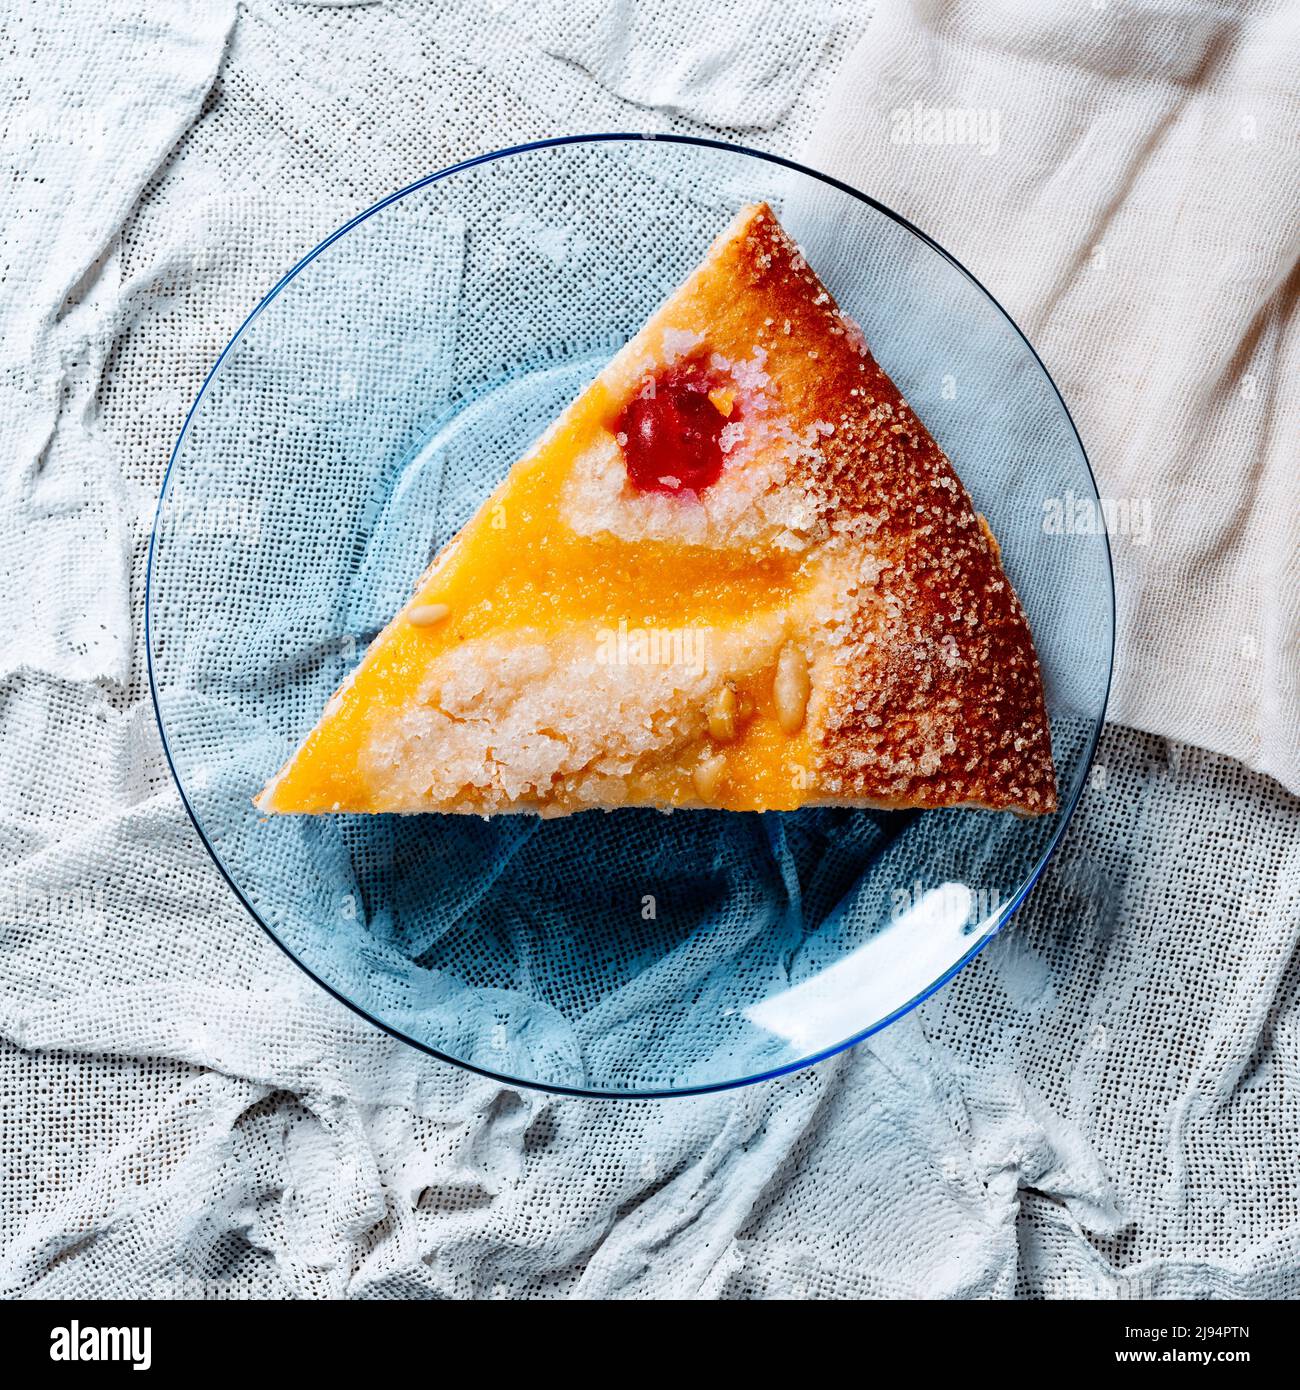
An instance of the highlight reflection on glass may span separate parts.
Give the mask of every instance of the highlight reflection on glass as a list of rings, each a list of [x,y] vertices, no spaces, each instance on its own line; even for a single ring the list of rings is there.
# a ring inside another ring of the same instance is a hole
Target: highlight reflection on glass
[[[746,1009],[745,1018],[804,1052],[820,1051],[852,1032],[862,1018],[880,1019],[921,993],[995,925],[999,912],[973,924],[970,917],[977,898],[966,884],[949,882],[929,891],[876,935],[848,955],[797,984]]]

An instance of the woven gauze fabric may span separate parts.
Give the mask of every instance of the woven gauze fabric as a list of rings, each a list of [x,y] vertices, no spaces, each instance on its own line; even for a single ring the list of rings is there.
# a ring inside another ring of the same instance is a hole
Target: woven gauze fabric
[[[849,1053],[773,1084],[676,1102],[592,1102],[513,1091],[425,1058],[367,1025],[315,987],[250,923],[194,838],[137,714],[33,689],[22,705],[58,718],[54,746],[65,760],[93,746],[106,767],[101,781],[51,805],[30,830],[58,848],[4,881],[6,988],[0,1001],[4,1108],[0,1234],[4,1293],[55,1296],[792,1296],[1300,1296],[1300,1228],[1294,1189],[1300,912],[1294,802],[1274,784],[1221,758],[1120,730],[1104,738],[1097,777],[1051,866],[1015,921],[959,978],[915,1013]],[[123,812],[124,791],[137,776],[158,788]]]
[[[730,136],[794,154],[865,11],[858,6],[747,4],[767,45],[819,55],[774,92],[747,76],[748,49],[720,41],[706,66],[663,64],[696,7],[672,0],[637,6],[637,51],[623,55],[588,6],[535,5],[526,26],[480,4],[319,7],[251,1],[239,7],[83,4],[11,18],[5,159],[21,172],[18,218],[5,220],[0,430],[6,560],[0,778],[0,1293],[54,1296],[865,1296],[1300,1295],[1300,1218],[1295,1203],[1298,874],[1294,803],[1272,783],[1222,758],[1114,729],[1061,852],[1009,930],[925,1008],[853,1052],[774,1084],[675,1103],[595,1103],[517,1092],[432,1061],[371,1028],[308,981],[250,921],[192,833],[163,761],[147,692],[141,616],[147,531],[168,451],[204,374],[247,310],[299,255],[358,209],[431,169],[511,141],[586,129],[730,125]]]

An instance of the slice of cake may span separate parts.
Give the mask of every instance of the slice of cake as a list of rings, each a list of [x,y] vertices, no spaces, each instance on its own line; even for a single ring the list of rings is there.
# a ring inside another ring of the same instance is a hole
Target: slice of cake
[[[1038,662],[1024,612],[1001,567],[997,543],[946,459],[765,204],[741,210],[698,268],[545,433],[420,579],[410,600],[374,642],[293,756],[255,799],[263,812],[562,813],[637,805],[762,810],[825,804],[887,808],[973,806],[1037,815],[1056,809],[1055,779]]]

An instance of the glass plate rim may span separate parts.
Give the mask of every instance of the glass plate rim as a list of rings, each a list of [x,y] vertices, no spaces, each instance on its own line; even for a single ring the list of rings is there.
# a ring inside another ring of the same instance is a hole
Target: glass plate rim
[[[758,159],[805,175],[871,206],[937,252],[984,295],[1026,347],[1055,396],[1077,444],[1095,498],[1100,502],[1095,473],[1070,410],[1039,353],[1002,304],[961,261],[911,221],[870,195],[837,178],[785,156],[713,138],[673,133],[624,131],[557,136],[503,147],[467,158],[401,187],[352,217],[305,254],[271,288],[244,319],[212,365],[187,412],[164,472],[150,534],[145,583],[145,650],[151,698],[164,754],[183,806],[206,851],[240,903],[266,935],[312,981],[359,1016],[388,1035],[440,1061],[504,1085],[556,1095],[615,1101],[665,1100],[723,1092],[776,1079],[816,1065],[859,1044],[917,1008],[959,974],[1009,922],[1037,882],[1064,835],[1085,788],[1104,725],[1113,680],[1116,637],[1116,601],[1113,558],[1107,529],[1101,531],[1109,594],[1110,640],[1102,703],[1087,744],[1076,786],[1039,858],[1010,902],[1004,905],[991,926],[936,980],[885,1016],[835,1044],[788,1063],[741,1077],[695,1086],[655,1090],[601,1090],[526,1079],[484,1068],[445,1053],[378,1018],[318,975],[283,942],[241,890],[207,836],[177,769],[164,723],[154,664],[152,633],[152,601],[156,544],[168,485],[195,412],[227,355],[254,321],[304,268],[346,233],[405,196],[464,171],[500,158],[567,145],[641,141],[710,148]]]

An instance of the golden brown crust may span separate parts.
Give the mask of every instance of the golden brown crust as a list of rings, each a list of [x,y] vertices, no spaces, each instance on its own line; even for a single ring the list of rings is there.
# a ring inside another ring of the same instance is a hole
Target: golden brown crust
[[[736,281],[767,311],[755,330],[786,412],[818,438],[799,464],[829,533],[849,535],[869,548],[880,567],[871,592],[863,594],[843,644],[843,676],[832,695],[820,729],[819,789],[833,798],[892,806],[938,807],[974,804],[1036,815],[1056,810],[1056,785],[1040,670],[1026,616],[1002,568],[996,542],[944,454],[869,352],[859,330],[843,313],[766,206],[761,204],[724,252]]]

